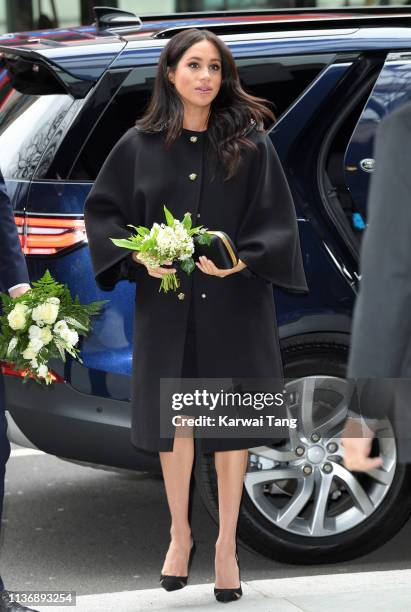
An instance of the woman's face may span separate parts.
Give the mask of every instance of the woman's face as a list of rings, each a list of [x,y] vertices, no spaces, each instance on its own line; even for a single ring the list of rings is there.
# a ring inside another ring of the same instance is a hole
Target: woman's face
[[[204,108],[210,105],[217,95],[221,85],[222,75],[222,65],[220,53],[216,47],[208,39],[203,41],[193,44],[181,57],[176,67],[175,71],[169,70],[169,78],[173,83],[185,106],[190,105]]]

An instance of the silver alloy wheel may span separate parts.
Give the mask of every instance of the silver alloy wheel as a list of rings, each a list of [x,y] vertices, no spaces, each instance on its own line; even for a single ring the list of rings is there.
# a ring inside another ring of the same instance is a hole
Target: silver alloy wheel
[[[364,473],[352,473],[342,465],[343,449],[340,439],[347,414],[346,395],[346,379],[329,376],[309,376],[289,382],[284,386],[291,400],[287,416],[297,418],[297,429],[289,428],[289,438],[281,447],[273,448],[266,446],[249,449],[249,461],[244,483],[247,493],[259,512],[274,525],[294,534],[311,537],[332,536],[357,526],[375,511],[389,491],[394,476],[396,464],[396,447],[392,429],[388,421],[384,425],[384,437],[377,437],[384,466]]]

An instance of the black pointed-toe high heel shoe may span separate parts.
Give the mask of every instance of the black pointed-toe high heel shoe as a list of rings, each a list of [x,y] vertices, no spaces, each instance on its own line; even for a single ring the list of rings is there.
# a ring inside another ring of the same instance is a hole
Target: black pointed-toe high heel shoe
[[[178,590],[184,588],[187,584],[188,576],[180,576],[166,575],[160,574],[160,583],[163,588],[167,591],[173,591]],[[196,549],[196,545],[194,541],[192,543],[188,564],[188,572],[189,572],[193,557]]]
[[[214,588],[214,593],[216,600],[222,603],[227,603],[232,601],[236,601],[241,598],[242,594],[240,568],[238,556],[236,551],[235,556],[239,569],[240,586],[237,588]]]

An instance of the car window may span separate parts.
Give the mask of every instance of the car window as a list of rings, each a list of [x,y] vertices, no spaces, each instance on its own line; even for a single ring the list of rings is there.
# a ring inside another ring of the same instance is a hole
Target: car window
[[[268,99],[273,103],[273,110],[277,119],[291,106],[324,68],[334,60],[335,54],[321,54],[316,55],[273,57],[242,59],[236,62],[239,75],[243,87],[248,93]]]
[[[388,55],[385,63],[376,81],[372,91],[363,108],[361,114],[353,131],[344,156],[344,178],[352,196],[354,203],[365,221],[367,215],[367,201],[370,179],[374,170],[374,140],[379,124],[385,116],[411,100],[411,63],[408,52],[401,55],[397,52]]]
[[[156,72],[156,67],[142,67],[134,69],[125,79],[117,92],[105,107],[97,122],[94,122],[87,138],[83,140],[83,146],[68,176],[69,179],[90,181],[95,179],[103,163],[116,142],[135,122],[138,117],[142,115],[150,98]]]
[[[52,95],[38,96],[23,94],[11,88],[2,88],[0,82],[0,168],[5,179],[30,179],[40,161],[50,139],[62,121],[73,102],[72,98],[67,95]]]
[[[135,123],[136,119],[142,115],[149,101],[157,67],[153,66],[136,68],[128,76],[91,131],[68,177],[71,180],[94,181],[109,152],[121,135]],[[335,57],[332,53],[324,55],[242,59],[236,61],[241,82],[248,93],[266,98],[273,102],[273,109],[277,118],[289,108],[326,65]]]

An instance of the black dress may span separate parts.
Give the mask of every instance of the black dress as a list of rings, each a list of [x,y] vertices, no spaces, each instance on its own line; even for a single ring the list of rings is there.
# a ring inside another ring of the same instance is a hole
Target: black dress
[[[269,135],[251,125],[246,135],[256,147],[243,150],[241,165],[235,176],[227,181],[225,168],[218,164],[215,180],[210,175],[211,152],[207,133],[184,129],[168,151],[165,147],[163,132],[149,133],[132,128],[125,133],[108,156],[85,203],[85,223],[96,281],[101,288],[109,290],[123,277],[126,268],[128,278],[137,281],[134,323],[132,383],[132,442],[136,447],[151,451],[169,451],[173,449],[173,438],[160,435],[160,410],[159,391],[161,379],[196,378],[265,378],[283,376],[276,319],[273,285],[289,291],[308,293],[294,205],[285,175]],[[194,224],[224,231],[232,238],[240,258],[247,266],[246,270],[221,278],[203,273],[197,267],[190,276],[180,272],[180,286],[177,292],[159,293],[159,279],[149,276],[144,266],[132,263],[127,251],[114,246],[109,237],[128,237],[131,231],[126,224],[150,226],[164,221],[164,204],[179,220],[189,211]],[[206,452],[247,448],[270,443],[272,439],[233,438],[201,438],[201,451]]]

